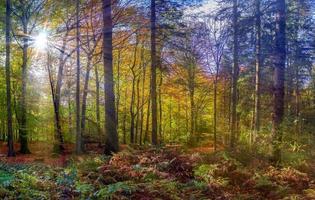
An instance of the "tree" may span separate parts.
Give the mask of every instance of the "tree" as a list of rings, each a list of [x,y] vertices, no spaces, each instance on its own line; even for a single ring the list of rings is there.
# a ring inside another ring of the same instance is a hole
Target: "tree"
[[[151,104],[152,134],[152,142],[153,146],[158,144],[157,131],[157,95],[156,84],[157,86],[156,79],[157,58],[156,43],[156,4],[155,0],[151,0],[151,85],[151,90],[150,88],[151,94],[150,93],[151,99]]]
[[[111,154],[119,151],[119,146],[117,130],[117,125],[115,103],[114,87],[113,74],[113,53],[112,36],[113,32],[112,15],[112,5],[111,0],[103,0],[103,54],[104,70],[105,106],[105,127],[106,137],[104,154]]]
[[[202,110],[199,103],[204,101],[197,98],[198,93],[201,87],[200,78],[201,69],[200,68],[200,64],[204,58],[204,54],[202,46],[203,42],[200,38],[205,35],[200,31],[204,28],[204,24],[200,23],[194,24],[195,23],[190,23],[185,30],[185,33],[179,37],[174,37],[173,44],[178,44],[177,49],[173,48],[172,51],[172,56],[173,64],[177,66],[172,69],[176,72],[176,82],[183,86],[189,100],[189,107],[187,104],[187,112],[189,112],[190,118],[187,118],[187,131],[189,134],[188,140],[187,142],[191,145],[196,145],[198,141],[199,137],[196,133],[197,127],[198,112]],[[195,18],[192,18],[191,21],[195,20]]]
[[[140,129],[139,144],[142,145],[142,142],[145,142],[143,134],[144,124],[144,111],[145,99],[145,95],[146,77],[146,69],[147,67],[145,62],[143,60],[142,73],[142,91],[141,95],[142,95],[141,101],[140,118]],[[141,49],[143,49],[142,54],[142,59],[144,59],[144,48]],[[146,111],[149,113],[149,110]]]
[[[136,42],[134,46],[134,50],[133,61],[132,65],[130,67],[131,72],[132,76],[132,89],[131,94],[130,109],[130,118],[131,116],[130,125],[130,143],[135,143],[137,139],[135,137],[135,130],[137,134],[137,130],[135,128],[135,120],[137,113],[136,113],[134,108],[135,106],[135,100],[136,96],[135,91],[135,84],[138,74],[136,74],[136,68],[135,70],[137,58],[137,50],[139,41],[139,37],[137,33],[136,34]]]
[[[52,71],[52,57],[48,49],[47,56],[47,68],[50,86],[51,93],[52,97],[54,111],[55,131],[55,142],[53,150],[55,152],[62,153],[64,150],[64,141],[62,132],[61,127],[60,112],[59,106],[60,108],[60,97],[61,85],[61,80],[59,85],[57,81],[57,85],[55,88]],[[59,72],[60,72],[61,67],[63,72],[63,64],[59,64]],[[58,77],[61,77],[60,73],[59,74],[58,72]]]
[[[262,56],[262,52],[261,50],[262,46],[261,41],[261,1],[259,0],[255,0],[255,18],[256,38],[256,46],[255,44],[256,57],[255,66],[256,64],[255,71],[255,98],[254,119],[254,134],[252,140],[253,142],[257,136],[257,135],[260,130],[260,120],[261,96],[260,92],[261,78]]]
[[[58,69],[54,70],[52,61],[53,57],[53,52],[51,49],[47,49],[48,53],[48,59],[47,68],[49,79],[54,111],[55,139],[54,152],[61,153],[64,151],[64,136],[62,132],[61,117],[62,119],[61,111],[62,107],[61,104],[62,90],[63,80],[64,82],[66,64],[69,58],[72,56],[76,49],[68,50],[70,44],[69,44],[72,39],[70,32],[74,30],[75,26],[73,23],[75,15],[68,15],[69,9],[64,9],[61,17],[61,11],[56,9],[54,15],[51,17],[58,17],[58,19],[61,19],[62,24],[59,24],[58,29],[64,30],[59,33],[58,37],[61,38],[61,46],[52,46],[54,50],[55,48],[59,54],[58,61]],[[63,8],[69,6],[63,2],[59,6]],[[56,71],[56,75],[52,72]]]
[[[100,106],[100,88],[99,73],[98,66],[97,64],[94,68],[95,76],[95,84],[96,96],[95,100],[96,106],[96,111],[95,109],[96,115],[97,131],[97,135],[98,135],[100,139],[99,144],[101,144],[101,123]]]
[[[80,60],[80,18],[79,14],[80,10],[80,0],[76,0],[76,62],[77,66],[76,75],[76,152],[77,154],[81,154],[83,150],[82,147],[82,136],[81,132],[80,115],[80,71],[81,69]]]
[[[11,75],[10,62],[11,42],[11,2],[10,0],[6,0],[6,51],[6,59],[5,63],[6,73],[6,85],[7,105],[7,121],[8,141],[8,157],[16,156],[15,155],[13,140],[13,136],[12,117],[11,94]]]
[[[286,65],[285,86],[286,84],[285,101],[285,114],[291,123],[295,124],[295,132],[294,136],[296,141],[298,141],[301,131],[303,124],[302,116],[303,112],[303,98],[300,96],[303,95],[304,85],[307,84],[307,80],[305,79],[305,75],[310,68],[313,64],[312,57],[312,53],[310,45],[312,36],[309,35],[312,25],[314,25],[311,15],[309,14],[311,5],[310,7],[311,2],[308,0],[291,1],[293,0],[287,2],[286,17],[287,24],[286,27],[286,58],[287,60]]]
[[[281,149],[280,145],[282,142],[282,128],[281,126],[283,121],[284,111],[284,79],[285,75],[286,55],[286,5],[285,0],[276,0],[276,25],[275,34],[274,69],[274,81],[273,98],[274,96],[273,103],[273,131],[272,129],[273,137],[273,158],[275,162],[281,162]]]
[[[204,30],[208,32],[207,39],[208,46],[210,51],[208,53],[215,65],[214,70],[211,69],[209,61],[207,64],[210,69],[210,71],[214,71],[214,78],[213,89],[214,93],[213,98],[213,123],[214,145],[214,149],[216,152],[217,148],[217,108],[218,90],[218,86],[220,67],[224,53],[224,51],[228,37],[227,38],[227,33],[228,33],[226,29],[227,28],[225,22],[216,17],[210,16],[206,22],[205,22],[207,26],[207,30]]]
[[[28,138],[27,115],[27,84],[28,76],[27,71],[29,60],[29,46],[30,40],[29,36],[33,33],[33,31],[37,24],[39,19],[40,13],[44,7],[46,0],[29,0],[25,1],[19,0],[14,5],[13,13],[18,19],[21,24],[21,30],[22,44],[18,44],[22,49],[22,66],[21,64],[22,72],[22,87],[20,103],[20,120],[19,118],[20,128],[19,132],[21,137],[19,138],[21,146],[20,147],[20,152],[24,154],[29,154],[30,152],[28,145]]]
[[[230,141],[230,148],[234,150],[236,137],[237,127],[237,111],[238,91],[237,84],[239,76],[239,32],[238,5],[238,0],[233,0],[233,65],[232,80],[231,109],[231,125],[230,132],[231,130]]]
[[[86,31],[84,36],[85,42],[86,45],[82,45],[81,47],[85,53],[87,61],[86,62],[86,67],[84,83],[82,99],[81,120],[81,133],[82,137],[84,137],[86,132],[86,122],[87,116],[86,118],[87,110],[87,97],[89,92],[89,88],[90,72],[93,66],[96,66],[99,62],[100,61],[99,56],[95,56],[100,52],[96,52],[101,36],[101,34],[97,34],[96,32],[96,28],[98,24],[98,23],[93,22],[94,17],[95,19],[94,9],[96,8],[93,1],[92,3],[91,1],[91,5],[87,5],[91,8],[88,9],[88,13],[85,13],[85,16],[89,16],[85,23],[83,27]],[[97,74],[98,77],[98,71],[96,74]],[[99,97],[95,98],[98,99]]]

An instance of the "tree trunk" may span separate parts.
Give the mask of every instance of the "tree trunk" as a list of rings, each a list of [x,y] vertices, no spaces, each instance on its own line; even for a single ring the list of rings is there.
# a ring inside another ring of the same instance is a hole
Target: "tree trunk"
[[[121,62],[121,51],[119,48],[118,52],[117,65],[117,88],[116,86],[117,90],[116,107],[116,114],[117,116],[116,115],[117,126],[119,123],[119,114],[120,98],[120,77],[121,73],[120,70],[121,66],[120,68]]]
[[[158,144],[157,131],[157,106],[156,77],[157,60],[156,49],[156,4],[155,0],[151,0],[151,99],[152,125],[152,142],[153,146]]]
[[[127,144],[126,137],[126,128],[127,112],[127,87],[125,90],[124,104],[124,108],[123,123],[123,128],[122,126],[123,134],[123,144]]]
[[[160,79],[158,92],[159,104],[159,127],[158,131],[159,129],[158,133],[159,131],[160,142],[163,142],[162,131],[163,133],[162,126],[163,115],[162,104],[162,96],[161,87],[163,83],[163,79],[162,72],[160,74]]]
[[[54,83],[51,70],[51,57],[49,51],[47,53],[47,69],[49,78],[50,86],[52,97],[53,105],[54,109],[55,125],[55,142],[53,151],[58,153],[62,153],[64,149],[63,144],[64,143],[62,134],[61,129],[60,119],[59,110],[59,96],[57,96],[57,92],[56,92],[54,87]],[[59,91],[60,93],[60,89],[59,87]]]
[[[78,0],[76,2],[76,60],[77,64],[76,75],[76,154],[81,154],[83,150],[81,129],[80,122],[80,67],[81,69],[80,62],[80,16],[79,18],[80,1]]]
[[[254,118],[254,131],[252,139],[253,141],[250,142],[255,142],[258,132],[259,134],[260,128],[260,106],[261,108],[260,101],[261,97],[260,93],[261,71],[262,62],[261,45],[261,5],[260,0],[255,0],[256,6],[256,54],[256,61],[255,80],[255,99]]]
[[[169,135],[170,141],[171,141],[173,130],[172,124],[173,120],[173,108],[172,104],[173,98],[171,97],[169,105]]]
[[[89,86],[90,72],[92,65],[92,56],[88,56],[87,65],[87,69],[85,77],[84,87],[83,91],[82,102],[81,126],[81,134],[83,138],[85,134],[86,124],[86,114],[87,100],[88,90]],[[84,146],[83,144],[82,146]],[[83,149],[84,151],[84,148]]]
[[[136,115],[134,110],[135,98],[135,88],[136,76],[135,69],[137,58],[137,51],[138,41],[138,37],[137,37],[135,46],[134,53],[133,63],[131,67],[132,79],[132,89],[131,94],[130,111],[131,120],[130,123],[130,143],[133,144],[134,144],[135,140],[135,119]]]
[[[112,9],[111,0],[103,0],[103,48],[104,70],[105,106],[105,127],[106,135],[105,148],[104,153],[109,155],[113,153],[118,152],[119,148],[118,136],[117,131],[117,126],[115,104],[114,84],[113,75],[113,58],[112,31],[113,27],[112,22]]]
[[[15,135],[14,139],[15,141],[19,140],[20,130],[20,126],[21,124],[19,116],[20,112],[19,114],[19,109],[17,105],[18,103],[16,97],[17,96],[14,92],[13,94],[13,102],[14,106],[13,104],[14,111],[16,118],[17,123],[18,125],[16,129],[15,130]],[[16,91],[16,89],[13,83],[13,91]]]
[[[30,152],[28,145],[28,140],[27,121],[27,107],[26,100],[27,90],[26,92],[27,86],[27,73],[28,53],[28,38],[24,37],[26,38],[23,38],[23,51],[22,70],[22,87],[21,106],[21,118],[20,137],[20,145],[21,143],[20,149],[20,153],[25,154],[29,154]],[[23,33],[27,36],[28,32],[27,20],[25,16],[23,18]]]
[[[238,97],[237,85],[239,74],[239,53],[238,55],[239,49],[239,43],[238,39],[239,35],[238,18],[238,0],[233,0],[233,65],[232,82],[231,113],[231,129],[230,148],[233,150],[235,146],[236,135],[237,131],[237,102],[238,100],[237,95]]]
[[[314,72],[312,73],[311,71],[312,79],[312,83],[313,87],[312,92],[312,106],[314,106],[315,108],[315,73]]]
[[[281,126],[283,121],[284,109],[284,81],[285,75],[286,53],[286,5],[285,0],[278,0],[276,6],[276,20],[275,43],[276,41],[275,47],[274,58],[275,56],[274,65],[274,90],[273,94],[274,98],[273,128],[272,132],[274,137],[273,144],[273,156],[274,162],[278,163],[281,162],[281,149],[280,145],[282,142],[282,128]]]
[[[286,69],[286,76],[288,81],[287,81],[285,89],[285,103],[284,101],[285,111],[284,111],[288,116],[292,116],[293,112],[294,112],[292,109],[292,103],[294,92],[294,82],[291,80],[294,80],[295,76],[295,74],[294,69],[296,68],[296,64],[294,63],[294,59],[289,56],[288,56],[287,60]],[[295,52],[296,50],[292,48],[288,45],[287,49],[288,53],[290,51]],[[297,36],[297,33],[295,33],[295,36]]]
[[[133,71],[133,73],[132,86],[130,107],[130,115],[131,119],[130,124],[130,143],[133,144],[134,144],[134,138],[135,122],[134,106],[135,96],[135,75]]]
[[[178,99],[177,104],[177,109],[176,124],[176,133],[173,133],[172,140],[174,144],[176,139],[177,134],[179,134],[181,129],[181,118],[180,120],[181,116],[181,105]]]
[[[188,114],[189,110],[188,108],[189,108],[188,102],[189,94],[188,96],[186,93],[185,98],[186,96],[185,101],[186,99],[185,104],[185,109],[186,107],[185,112],[185,122],[186,120],[185,126],[187,137],[186,136],[187,140],[187,144],[189,141],[189,136],[188,138],[189,130],[189,118]]]
[[[71,108],[72,110],[71,105],[71,95],[69,92],[67,101],[68,105],[68,132],[71,136],[73,132],[72,121],[72,112]],[[70,86],[70,84],[68,87],[69,90]]]
[[[213,126],[214,142],[214,151],[218,150],[217,149],[217,91],[218,75],[218,71],[219,67],[217,64],[216,69],[216,71],[214,83],[214,91],[213,108]]]
[[[140,84],[140,78],[137,79],[136,90],[137,96],[136,111],[136,118],[135,133],[135,143],[138,143],[139,127],[139,122],[140,106],[140,86],[139,88]]]
[[[11,96],[11,72],[10,63],[11,43],[11,38],[10,34],[11,28],[11,2],[10,0],[6,0],[6,27],[5,31],[6,35],[6,58],[5,62],[6,82],[6,88],[7,116],[7,124],[8,144],[8,157],[12,157],[15,156],[14,146],[13,139],[12,117]],[[5,132],[2,133],[5,135]],[[5,138],[6,137],[2,138],[5,139]]]
[[[151,99],[151,92],[149,92],[148,102],[147,113],[146,122],[146,126],[144,138],[144,144],[146,144],[148,142],[149,138],[148,139],[149,135],[149,123],[150,115]]]
[[[140,123],[140,133],[139,144],[142,145],[143,137],[143,133],[144,117],[144,112],[145,96],[145,89],[146,73],[146,66],[143,66],[143,70],[142,85],[142,96],[141,105],[140,116],[141,114]]]
[[[61,50],[59,58],[59,65],[57,77],[57,81],[55,89],[53,85],[52,76],[49,74],[50,76],[51,88],[53,101],[55,118],[55,140],[56,144],[54,146],[54,151],[60,153],[64,152],[64,148],[63,143],[64,143],[63,138],[61,127],[60,116],[60,108],[61,90],[63,77],[65,61],[64,55],[65,53],[67,42],[67,38],[69,33],[68,29],[63,39],[62,49]],[[50,67],[50,63],[49,62],[47,67]],[[48,69],[48,73],[51,73],[50,72],[49,68]],[[49,57],[49,52],[48,55]]]
[[[99,144],[101,145],[101,138],[102,140],[101,134],[101,130],[100,113],[100,89],[99,76],[97,64],[94,69],[95,69],[95,77],[96,93],[96,112],[97,128],[97,133],[100,138]]]
[[[296,77],[295,90],[295,121],[296,125],[295,123],[296,128],[295,126],[296,139],[297,139],[299,134],[300,134],[300,123],[301,125],[300,120],[300,92],[299,81],[300,83],[299,78],[299,69],[297,65],[296,68],[296,75],[295,73]]]
[[[191,144],[194,144],[196,138],[195,137],[195,106],[194,97],[193,93],[190,93],[189,98],[190,96],[190,109],[191,107],[190,112],[190,140]]]
[[[194,63],[190,63],[188,69],[188,87],[189,91],[190,107],[190,142],[193,146],[195,142],[195,140],[196,120],[195,100],[195,68]]]

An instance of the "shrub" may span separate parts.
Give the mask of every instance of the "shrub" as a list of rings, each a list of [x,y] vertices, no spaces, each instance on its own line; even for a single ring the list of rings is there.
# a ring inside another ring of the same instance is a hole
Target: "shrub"
[[[116,193],[120,193],[126,195],[131,195],[134,190],[135,192],[135,186],[130,182],[119,182],[112,184],[108,185],[105,187],[96,192],[95,192],[94,196],[99,199],[109,199],[113,197]]]
[[[14,178],[12,174],[7,172],[8,171],[0,170],[0,186],[7,187],[10,185]]]
[[[196,178],[201,180],[209,184],[211,184],[221,186],[226,186],[228,183],[229,182],[227,178],[225,178],[218,176],[216,178],[215,173],[217,169],[218,171],[218,165],[214,164],[210,165],[205,164],[201,165],[194,170],[194,174]]]

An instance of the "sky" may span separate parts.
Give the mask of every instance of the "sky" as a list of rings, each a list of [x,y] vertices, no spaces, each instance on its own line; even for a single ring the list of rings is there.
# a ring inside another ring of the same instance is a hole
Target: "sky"
[[[199,11],[204,12],[206,12],[216,9],[217,5],[217,3],[213,0],[206,0],[202,7],[200,7]]]
[[[204,3],[200,7],[196,9],[197,8],[192,8],[187,10],[187,13],[192,14],[196,13],[205,12],[205,13],[210,11],[216,9],[217,5],[218,4],[214,1],[216,0],[204,0]]]

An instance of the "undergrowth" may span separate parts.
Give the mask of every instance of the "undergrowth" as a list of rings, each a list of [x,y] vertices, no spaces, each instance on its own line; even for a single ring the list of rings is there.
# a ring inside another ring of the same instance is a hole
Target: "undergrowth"
[[[190,154],[169,148],[149,149],[129,149],[119,153],[110,158],[96,155],[74,160],[65,168],[52,168],[48,166],[37,164],[28,165],[24,164],[19,165],[0,163],[0,199],[7,199],[135,199],[221,199],[315,199],[315,188],[312,176],[305,170],[287,166],[280,168],[274,168],[267,160],[258,158],[246,160],[237,155],[241,152],[232,153],[223,151],[212,154],[207,153],[203,154],[198,153]],[[311,171],[311,163],[307,167]]]

